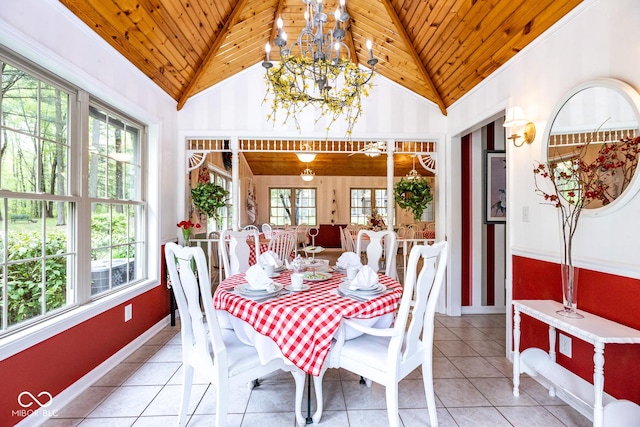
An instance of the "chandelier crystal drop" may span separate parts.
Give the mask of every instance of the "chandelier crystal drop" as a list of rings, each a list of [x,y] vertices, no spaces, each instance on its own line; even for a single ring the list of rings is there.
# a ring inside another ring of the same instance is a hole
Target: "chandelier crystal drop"
[[[328,22],[328,17],[323,8],[322,0],[303,0],[305,7],[304,18],[305,26],[297,38],[291,45],[287,45],[287,35],[283,28],[283,20],[279,17],[277,21],[277,34],[273,42],[279,48],[280,62],[275,64],[270,61],[271,44],[265,46],[266,58],[262,64],[266,71],[267,94],[265,100],[272,94],[272,111],[268,118],[275,123],[277,109],[286,112],[285,121],[292,116],[297,128],[300,129],[297,116],[306,106],[314,106],[319,112],[320,116],[328,116],[330,124],[343,115],[347,123],[347,134],[350,135],[356,122],[362,111],[361,96],[367,96],[377,59],[373,57],[373,44],[369,39],[366,43],[369,54],[368,64],[370,69],[362,69],[351,60],[351,50],[344,42],[349,17],[344,0],[340,0],[340,4],[334,13],[335,24],[325,32],[325,26]]]

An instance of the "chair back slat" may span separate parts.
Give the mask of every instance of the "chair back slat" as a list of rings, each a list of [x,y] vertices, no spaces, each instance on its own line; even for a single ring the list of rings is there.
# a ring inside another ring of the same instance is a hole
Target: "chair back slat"
[[[379,269],[379,262],[383,255],[385,256],[385,265],[384,274],[395,279],[397,275],[395,270],[395,261],[397,250],[397,244],[396,233],[391,230],[375,231],[360,229],[358,233],[356,244],[356,253],[361,254],[363,250],[363,244],[364,236],[369,236],[369,242],[366,248],[367,264],[377,272]]]
[[[290,261],[292,260],[292,255],[294,252],[296,244],[296,234],[291,231],[284,231],[278,233],[273,236],[269,243],[268,250],[276,253],[281,261],[282,261],[284,264],[285,260]]]
[[[259,243],[259,236],[258,232],[254,230],[242,231],[236,231],[226,230],[221,233],[219,248],[221,252],[225,273],[225,278],[242,272],[246,272],[250,267],[249,262],[250,252],[254,250],[256,262],[260,254]]]
[[[432,346],[435,311],[437,302],[443,283],[447,260],[447,242],[443,241],[432,245],[416,245],[412,248],[409,258],[403,294],[398,312],[396,323],[393,327],[406,332],[397,335],[392,340],[393,351],[402,351],[402,360],[408,360],[419,348],[418,344],[420,340],[428,346]],[[412,314],[410,320],[408,314]]]

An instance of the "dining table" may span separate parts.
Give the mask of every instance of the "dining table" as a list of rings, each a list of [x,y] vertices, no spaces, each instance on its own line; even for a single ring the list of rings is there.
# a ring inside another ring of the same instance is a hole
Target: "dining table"
[[[340,272],[325,273],[322,280],[305,280],[303,290],[291,292],[291,271],[285,270],[278,273],[272,280],[282,286],[282,290],[269,299],[253,298],[237,291],[248,283],[243,272],[221,281],[214,294],[213,301],[221,327],[233,328],[240,341],[255,346],[262,363],[267,363],[274,358],[279,357],[289,364],[294,365],[312,377],[321,375],[334,338],[344,318],[354,319],[367,326],[387,327],[393,322],[394,314],[402,294],[403,287],[398,281],[378,273],[378,284],[384,289],[380,293],[366,298],[352,297],[339,290],[347,275]],[[353,330],[345,332],[348,339],[356,337],[360,332]],[[301,414],[295,414],[298,421]],[[322,408],[315,412],[321,414]],[[308,424],[311,417],[307,416]]]

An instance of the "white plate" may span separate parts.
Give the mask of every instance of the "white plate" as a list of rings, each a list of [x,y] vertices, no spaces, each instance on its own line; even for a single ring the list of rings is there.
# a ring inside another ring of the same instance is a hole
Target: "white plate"
[[[276,283],[274,283],[275,286],[274,291],[260,290],[256,289],[252,289],[248,283],[246,283],[235,286],[235,290],[242,295],[253,296],[258,296],[263,297],[274,295],[281,291],[283,287],[283,285]]]
[[[287,270],[285,269],[287,269],[285,265],[282,265],[278,267],[273,271],[278,272],[282,272]],[[275,275],[274,277],[276,277]]]
[[[324,248],[320,246],[309,246],[305,248],[304,247],[304,251],[308,253],[318,253],[324,251]]]
[[[280,273],[278,272],[276,272],[272,275],[268,277],[271,278],[275,278],[280,276]]]
[[[336,265],[332,267],[333,271],[338,273],[345,274],[346,274],[346,269],[341,268]]]
[[[331,276],[331,274],[326,272],[307,272],[305,273],[304,274],[303,279],[307,281],[323,281],[329,279]]]
[[[293,286],[294,285],[286,285],[285,288],[286,290],[294,292],[297,292],[309,290],[311,287],[307,284],[303,284],[302,288],[298,289],[294,289]]]
[[[342,292],[347,294],[362,295],[376,295],[382,293],[386,291],[386,286],[382,285],[383,284],[378,283],[376,287],[372,289],[363,290],[361,289],[355,290],[351,290],[349,287],[350,281],[344,281],[339,284],[339,288]]]

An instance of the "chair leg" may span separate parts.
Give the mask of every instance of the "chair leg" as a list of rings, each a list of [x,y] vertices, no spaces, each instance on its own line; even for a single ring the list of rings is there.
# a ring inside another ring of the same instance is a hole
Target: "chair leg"
[[[194,370],[192,366],[187,364],[183,364],[183,374],[182,395],[179,412],[179,418],[178,427],[184,427],[186,424],[187,413],[189,404],[192,385],[193,382]]]
[[[296,369],[291,372],[294,378],[296,386],[295,401],[295,405],[294,403],[296,421],[299,426],[302,426],[306,424],[306,418],[302,414],[302,402],[303,398],[306,375],[302,370]]]
[[[398,384],[397,382],[394,384],[389,384],[385,387],[386,395],[387,410],[388,414],[389,422],[390,427],[399,427],[398,412]]]
[[[323,375],[327,371],[323,369],[320,375],[316,377],[313,377],[316,400],[317,407],[315,412],[312,417],[313,423],[316,424],[320,423],[321,418],[323,413],[323,394],[322,387]]]
[[[430,423],[430,427],[437,427],[438,425],[434,390],[433,383],[432,360],[430,359],[425,361],[422,365],[422,371],[423,381],[425,392]]]
[[[224,382],[219,378],[216,394],[216,427],[227,427],[227,420],[229,400],[229,389],[228,384],[226,380]]]

